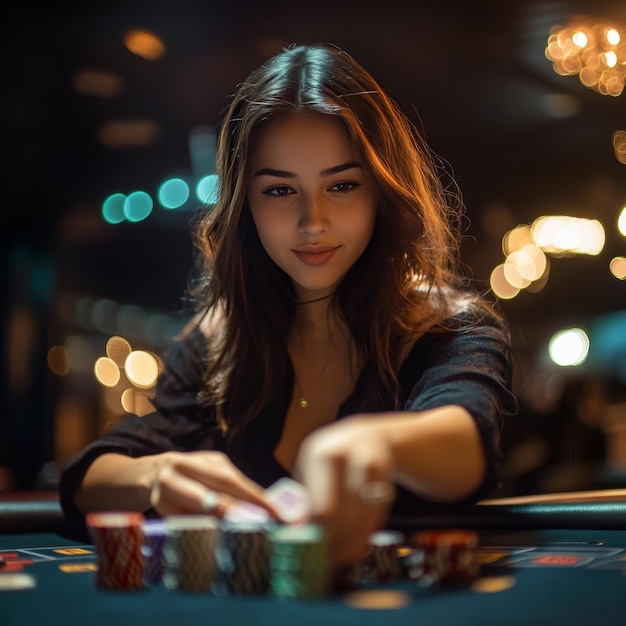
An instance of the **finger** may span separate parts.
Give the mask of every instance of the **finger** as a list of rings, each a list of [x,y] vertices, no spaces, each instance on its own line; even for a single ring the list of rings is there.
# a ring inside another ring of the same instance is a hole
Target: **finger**
[[[211,514],[221,517],[224,513],[226,504],[217,492],[190,478],[178,472],[173,468],[169,466],[162,469],[158,474],[152,486],[150,500],[154,509],[162,515],[169,515],[193,513],[204,513]]]
[[[272,503],[267,500],[263,488],[257,483],[251,480],[237,468],[227,456],[220,453],[203,453],[199,455],[192,453],[176,464],[177,471],[195,481],[226,496],[224,503],[231,504],[236,500],[243,500],[264,508],[275,518],[279,518],[279,513]]]

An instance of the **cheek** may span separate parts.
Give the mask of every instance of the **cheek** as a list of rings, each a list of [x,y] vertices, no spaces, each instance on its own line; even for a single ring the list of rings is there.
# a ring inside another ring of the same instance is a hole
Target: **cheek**
[[[361,226],[361,231],[360,235],[361,239],[365,241],[366,246],[373,234],[375,226],[377,209],[374,205],[366,214],[361,216],[360,220]]]
[[[264,248],[271,254],[270,248],[278,244],[283,241],[286,235],[286,230],[284,220],[276,219],[276,216],[264,211],[253,211],[252,216],[259,238]]]

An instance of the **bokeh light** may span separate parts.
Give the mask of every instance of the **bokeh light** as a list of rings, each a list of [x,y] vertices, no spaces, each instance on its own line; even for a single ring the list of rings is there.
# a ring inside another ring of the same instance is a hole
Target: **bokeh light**
[[[55,374],[61,376],[65,376],[70,370],[70,360],[68,350],[62,346],[52,346],[49,350],[47,356],[47,363],[50,370]]]
[[[124,42],[129,51],[149,61],[156,61],[160,59],[164,56],[166,50],[163,41],[158,36],[151,32],[144,30],[132,30],[125,35]]]
[[[609,269],[612,275],[616,278],[620,280],[626,280],[626,257],[622,256],[617,256],[612,259],[609,264]]]
[[[130,382],[136,386],[142,388],[147,389],[155,385],[158,376],[159,370],[158,362],[155,356],[143,350],[137,350],[131,352],[125,360],[125,369],[126,375]]]
[[[94,364],[94,374],[99,383],[107,387],[115,387],[120,380],[120,371],[115,361],[107,357],[99,357]]]
[[[548,350],[551,361],[557,365],[562,366],[577,366],[582,364],[586,360],[589,350],[589,339],[586,332],[580,328],[572,328],[559,331],[554,334],[550,340]]]
[[[190,196],[190,192],[188,184],[182,178],[173,178],[167,180],[162,183],[158,191],[158,199],[160,204],[166,209],[175,209],[179,208],[185,204]]]
[[[106,355],[113,361],[114,361],[119,368],[123,368],[127,357],[132,351],[131,344],[124,338],[120,336],[111,336],[107,342],[106,347]]]

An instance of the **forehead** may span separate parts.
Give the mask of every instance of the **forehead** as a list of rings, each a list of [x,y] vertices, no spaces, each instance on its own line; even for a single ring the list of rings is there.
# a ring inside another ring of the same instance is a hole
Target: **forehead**
[[[283,164],[291,162],[300,162],[304,159],[311,162],[333,160],[355,160],[356,152],[343,120],[337,116],[309,111],[297,111],[265,123],[254,133],[251,143],[250,161],[253,165],[262,161],[279,161]]]

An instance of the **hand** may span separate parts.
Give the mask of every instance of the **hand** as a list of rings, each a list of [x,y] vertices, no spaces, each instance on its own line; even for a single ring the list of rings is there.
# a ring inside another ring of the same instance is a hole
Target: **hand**
[[[385,526],[395,495],[395,489],[391,481],[393,462],[389,447],[377,428],[373,417],[351,417],[322,428],[309,435],[302,444],[296,461],[294,473],[307,488],[310,500],[311,517],[325,528],[330,544],[331,565],[337,569],[355,562],[362,556],[368,545],[370,534]]]
[[[224,453],[213,451],[200,451],[187,453],[171,452],[163,453],[158,460],[151,488],[150,499],[151,506],[162,516],[178,514],[205,513],[223,517],[227,509],[239,501],[246,501],[267,510],[273,518],[278,518],[277,512],[271,503],[266,500],[263,488],[242,473]]]

